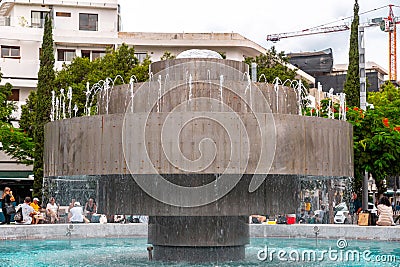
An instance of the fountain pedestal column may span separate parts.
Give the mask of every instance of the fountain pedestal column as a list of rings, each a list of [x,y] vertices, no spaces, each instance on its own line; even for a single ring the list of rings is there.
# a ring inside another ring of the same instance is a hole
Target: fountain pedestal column
[[[245,245],[249,243],[249,228],[247,216],[208,216],[204,217],[196,216],[150,216],[148,230],[148,242],[154,245],[154,256],[154,260],[171,261],[202,262],[215,262],[224,261],[241,260],[245,258]]]

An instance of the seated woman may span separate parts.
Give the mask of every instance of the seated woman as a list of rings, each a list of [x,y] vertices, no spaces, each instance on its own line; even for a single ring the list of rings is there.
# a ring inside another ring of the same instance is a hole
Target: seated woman
[[[388,226],[395,225],[393,219],[393,212],[392,207],[389,200],[386,196],[384,196],[379,200],[379,204],[378,207],[377,205],[379,218],[376,224],[380,226]]]
[[[86,217],[90,220],[92,220],[92,215],[97,213],[97,209],[96,202],[92,199],[94,198],[90,198],[86,204],[85,205],[85,211]]]
[[[22,204],[20,208],[22,209],[22,221],[18,222],[14,222],[17,224],[31,224],[32,222],[34,213],[35,213],[33,208],[30,206],[31,200],[31,198],[30,197],[26,197],[23,204]]]
[[[56,204],[55,199],[54,197],[51,197],[49,202],[46,207],[46,213],[49,218],[50,216],[51,222],[51,223],[55,223],[55,221],[59,221],[58,212],[59,206]]]
[[[73,208],[71,208],[68,215],[69,215],[69,222],[74,223],[83,223],[83,222],[87,223],[89,222],[88,218],[87,220],[83,214],[83,210],[80,203],[76,201]]]

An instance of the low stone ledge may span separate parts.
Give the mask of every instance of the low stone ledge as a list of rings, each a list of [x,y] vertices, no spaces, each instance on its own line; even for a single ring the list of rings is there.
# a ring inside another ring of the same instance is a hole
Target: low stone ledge
[[[310,224],[278,225],[266,225],[254,224],[250,226],[250,237],[255,238],[274,238],[278,237],[289,238],[315,238],[315,232],[314,227],[318,227],[318,238],[325,239],[338,239],[343,238],[351,240],[371,240],[394,241],[400,241],[400,236],[399,234],[400,226],[368,226],[348,225],[326,224]]]
[[[314,226],[319,228],[318,238],[325,239],[334,239],[345,238],[349,240],[371,240],[394,241],[400,241],[400,226],[368,226],[346,225],[318,224],[272,225],[250,224],[250,238],[315,238]],[[134,237],[143,238],[147,238],[148,231],[147,224],[140,223],[136,224],[94,224],[72,224],[73,229],[70,229],[71,234],[71,238],[110,238],[114,237],[119,238],[130,238]],[[64,239],[70,236],[67,234],[70,224],[18,225],[0,225],[0,240],[27,239]]]

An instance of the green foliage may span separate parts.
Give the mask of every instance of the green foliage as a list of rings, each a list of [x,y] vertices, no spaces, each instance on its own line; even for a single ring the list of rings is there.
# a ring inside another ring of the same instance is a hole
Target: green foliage
[[[34,166],[33,170],[35,178],[33,188],[33,196],[41,196],[41,192],[43,179],[43,160],[44,138],[44,127],[46,123],[50,121],[51,103],[51,92],[54,88],[55,84],[54,57],[54,53],[52,31],[52,25],[51,18],[47,15],[45,19],[44,31],[41,51],[40,60],[40,68],[38,74],[38,78],[37,93],[35,107],[36,112],[35,117],[34,138],[35,145],[34,158]]]
[[[177,57],[171,53],[172,52],[166,51],[165,51],[163,55],[160,59],[161,60],[175,59]]]
[[[257,63],[257,81],[264,81],[265,76],[265,80],[271,83],[277,76],[281,81],[290,80],[294,80],[297,74],[295,70],[292,70],[285,66],[285,63],[288,63],[288,59],[283,52],[277,53],[274,46],[265,54],[261,54],[255,58],[250,57],[245,59],[245,63],[247,63],[251,68],[251,63]],[[302,81],[306,87],[308,86],[307,82]]]
[[[3,149],[11,158],[15,159],[21,163],[29,165],[32,164],[33,152],[33,142],[22,129],[14,128],[11,122],[11,115],[13,110],[14,112],[15,107],[11,101],[7,101],[7,99],[11,94],[12,86],[8,83],[4,86],[0,86],[0,142],[2,143]],[[0,81],[2,76],[0,72]]]
[[[358,35],[359,17],[358,13],[359,11],[359,6],[357,0],[355,0],[354,8],[354,12],[353,19],[351,27],[350,44],[349,57],[349,64],[347,72],[346,79],[344,86],[344,93],[346,94],[346,98],[348,106],[360,106],[360,86],[359,63]]]
[[[320,105],[318,108],[318,115],[319,117],[328,118],[329,116],[329,114],[333,113],[335,119],[339,119],[339,114],[340,104],[336,103],[333,104],[333,107],[330,103],[331,100],[327,98],[328,99],[323,99],[320,101]],[[316,108],[312,108],[309,107],[305,108],[305,115],[308,116],[316,116],[317,112]]]
[[[361,186],[364,170],[371,172],[379,184],[381,181],[389,176],[394,176],[400,174],[400,107],[399,102],[400,98],[399,89],[395,88],[391,83],[386,83],[380,92],[370,93],[368,96],[368,102],[374,104],[374,109],[370,109],[363,111],[356,107],[350,110],[347,115],[348,120],[353,124],[355,172],[355,180],[356,186]]]
[[[389,81],[386,82],[386,83],[381,86],[381,88],[380,92],[369,92],[368,95],[368,103],[370,103],[374,105],[375,106],[400,106],[400,90],[396,87]]]
[[[10,83],[6,83],[5,85],[0,87],[0,122],[5,122],[9,123],[11,118],[10,116],[15,107],[13,103],[9,101],[7,101],[7,99],[11,94],[12,87]],[[1,80],[2,75],[0,72],[0,82]]]
[[[22,129],[18,128],[14,128],[11,124],[4,124],[0,122],[0,140],[3,145],[3,150],[14,159],[23,164],[29,165],[33,164],[33,160],[34,144],[32,138],[28,137],[26,133]]]
[[[31,123],[35,121],[36,113],[35,109],[36,97],[36,91],[31,91],[26,101],[26,104],[21,107],[22,111],[19,123],[20,124],[20,128],[24,130],[29,137],[33,139],[34,135],[34,125],[35,124]]]
[[[374,109],[367,109],[365,112],[358,107],[347,108],[346,120],[353,125],[354,157],[354,180],[353,189],[357,192],[361,191],[363,177],[365,170],[372,173],[378,185],[382,184],[382,180],[388,177],[400,174],[400,91],[389,82],[383,85],[380,92],[373,92],[368,95],[368,102],[374,104]],[[328,98],[321,101],[321,107],[319,107],[319,116],[328,118],[329,104]],[[331,110],[334,114],[334,118],[338,118],[339,104],[334,104]],[[316,109],[308,109],[306,115],[316,115]],[[385,189],[379,188],[381,194]]]
[[[122,44],[117,50],[108,50],[104,57],[91,61],[87,58],[82,58],[78,57],[74,58],[70,65],[64,65],[62,69],[56,73],[56,77],[55,86],[58,90],[62,88],[66,89],[71,86],[73,93],[72,103],[76,103],[79,109],[78,116],[83,114],[86,100],[86,95],[85,93],[88,82],[91,87],[96,83],[109,77],[110,78],[115,79],[115,85],[117,85],[130,82],[129,81],[133,74],[138,82],[142,82],[147,80],[149,76],[148,71],[151,62],[148,56],[141,64],[135,56],[135,52],[134,48],[130,48],[126,44]],[[116,77],[123,77],[121,79]]]

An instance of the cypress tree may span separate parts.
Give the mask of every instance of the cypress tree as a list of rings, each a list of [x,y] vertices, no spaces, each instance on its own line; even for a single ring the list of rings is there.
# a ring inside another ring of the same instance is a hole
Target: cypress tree
[[[353,20],[351,26],[350,44],[349,55],[349,63],[347,72],[346,79],[344,86],[344,92],[346,95],[347,106],[360,106],[360,85],[359,62],[358,34],[359,18],[359,14],[358,16],[359,8],[358,2],[359,1],[355,0]]]
[[[38,197],[42,195],[43,173],[43,162],[44,140],[44,127],[46,123],[50,121],[51,101],[51,91],[53,90],[55,82],[54,60],[54,54],[52,30],[52,22],[48,13],[45,19],[43,39],[42,43],[40,59],[40,68],[38,74],[37,94],[35,107],[36,111],[35,117],[34,138],[35,143],[34,160],[34,166],[33,170],[34,174],[33,195]]]

